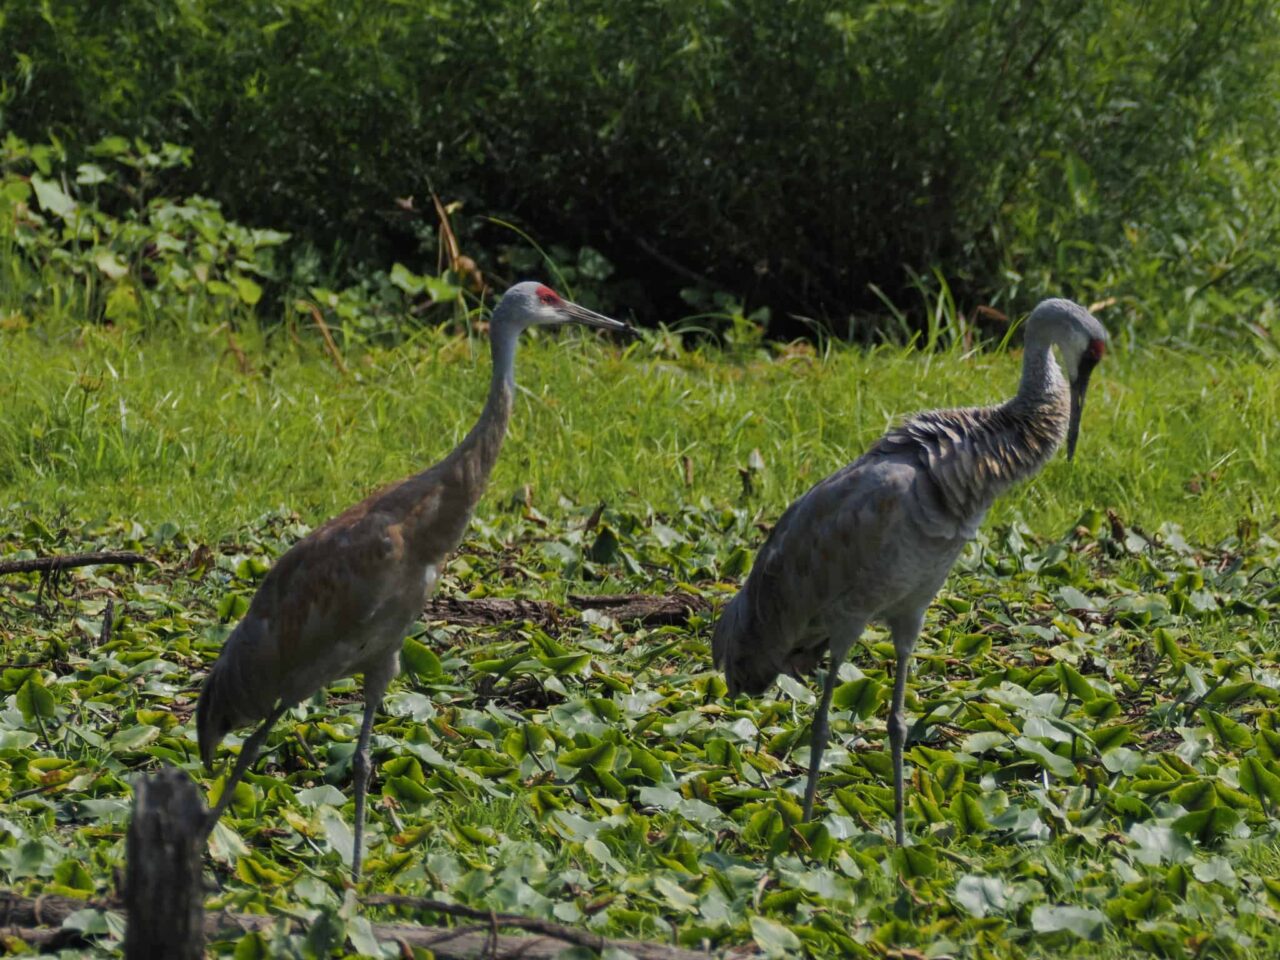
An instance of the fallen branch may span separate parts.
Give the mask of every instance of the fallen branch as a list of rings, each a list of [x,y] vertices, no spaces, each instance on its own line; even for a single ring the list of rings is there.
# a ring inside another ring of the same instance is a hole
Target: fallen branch
[[[500,938],[529,944],[536,943],[545,937],[600,952],[610,948],[624,950],[640,960],[646,957],[665,960],[706,960],[708,953],[657,943],[613,940],[585,930],[540,919],[505,913],[496,913],[466,906],[406,895],[383,894],[363,897],[360,902],[366,906],[396,906],[432,913],[439,913],[483,921],[483,926],[464,929],[475,932],[484,930],[488,936],[497,928],[504,927],[521,929],[543,935],[537,938]],[[521,957],[535,955],[522,953]]]
[[[639,960],[708,960],[711,954],[664,944],[610,939],[563,926],[557,933],[568,935],[516,936],[495,935],[493,928],[520,924],[537,924],[543,921],[481,911],[409,897],[375,896],[364,900],[370,905],[397,905],[457,914],[467,909],[485,922],[471,926],[448,928],[424,927],[406,923],[371,923],[372,931],[377,940],[430,949],[439,960],[477,960],[483,956],[506,960],[553,960],[564,952],[566,943],[580,944],[594,950],[615,949],[629,954]],[[90,938],[59,928],[70,915],[81,909],[121,910],[119,901],[83,901],[57,896],[31,898],[0,890],[0,932],[40,946],[56,939],[60,946],[87,942]],[[205,914],[204,929],[207,941],[232,940],[251,932],[273,930],[282,917],[221,912]],[[301,921],[287,920],[297,928]],[[547,928],[560,927],[547,922]]]
[[[555,604],[545,601],[488,598],[473,600],[450,598],[430,598],[424,605],[424,618],[430,621],[443,621],[464,626],[491,625],[529,620],[542,624],[550,623],[558,619],[558,609]]]
[[[568,600],[580,609],[592,609],[602,611],[619,623],[638,621],[645,625],[682,625],[688,622],[691,614],[709,612],[711,608],[710,602],[700,596],[684,593],[677,593],[669,596],[640,594],[592,595],[570,595]]]
[[[394,906],[411,908],[418,911],[437,913],[484,921],[490,928],[511,927],[548,936],[575,945],[602,952],[610,942],[603,936],[549,921],[512,914],[491,912],[452,903],[405,895],[387,894],[363,897],[360,902],[366,906]]]
[[[558,606],[549,601],[491,598],[469,599],[447,598],[432,598],[424,605],[424,617],[428,620],[443,621],[466,626],[489,625],[530,620],[543,625],[556,623],[574,615],[573,609]],[[597,595],[572,595],[568,598],[572,607],[578,610],[598,610],[620,623],[639,622],[645,625],[680,625],[687,623],[691,614],[710,611],[710,602],[692,594],[679,593],[669,596],[637,594]]]
[[[128,552],[95,552],[89,553],[37,558],[0,562],[0,575],[31,572],[57,572],[65,569],[108,564],[130,565],[139,564],[157,565],[156,561],[138,553]]]

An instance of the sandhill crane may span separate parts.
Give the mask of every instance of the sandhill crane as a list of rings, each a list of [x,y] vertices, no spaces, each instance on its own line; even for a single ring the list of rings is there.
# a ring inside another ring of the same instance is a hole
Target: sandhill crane
[[[204,765],[212,771],[215,749],[229,730],[262,721],[243,744],[235,766],[206,822],[210,831],[225,810],[238,783],[281,714],[336,679],[359,673],[364,675],[364,712],[354,756],[355,812],[352,877],[360,875],[366,796],[370,772],[369,743],[375,716],[387,686],[397,673],[403,637],[420,613],[448,554],[458,546],[497,458],[513,408],[515,343],[525,327],[575,322],[605,329],[632,332],[629,326],[566,301],[547,286],[526,281],[510,287],[492,313],[490,328],[492,375],[487,401],[477,422],[460,444],[439,463],[369,496],[294,545],[272,566],[204,682],[197,706],[198,743]]]
[[[992,501],[1012,484],[1037,473],[1066,438],[1068,460],[1073,457],[1089,375],[1106,350],[1105,328],[1084,308],[1068,300],[1050,299],[1038,304],[1027,321],[1021,382],[1015,397],[993,407],[930,411],[913,416],[888,432],[863,456],[815,485],[784,512],[761,549],[744,586],[724,610],[713,631],[713,663],[724,668],[730,694],[763,692],[781,671],[795,674],[813,671],[826,650],[831,658],[811,734],[810,763],[804,801],[804,819],[811,819],[822,755],[828,736],[827,718],[839,668],[869,620],[885,621],[891,632],[897,660],[888,726],[895,790],[895,838],[904,843],[903,749],[907,733],[904,710],[906,676],[926,610],[966,542],[974,536]],[[1051,351],[1057,345],[1068,374],[1065,382]]]

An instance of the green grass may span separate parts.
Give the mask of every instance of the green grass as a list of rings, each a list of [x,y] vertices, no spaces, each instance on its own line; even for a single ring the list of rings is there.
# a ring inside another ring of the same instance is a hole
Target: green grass
[[[89,327],[73,335],[0,334],[0,507],[45,518],[111,516],[132,518],[148,527],[172,520],[192,537],[218,539],[272,509],[293,509],[311,524],[335,513],[376,487],[436,461],[460,439],[480,411],[488,376],[487,344],[425,331],[401,347],[355,355],[346,378],[319,351],[241,333],[251,370],[243,373],[220,332],[138,339]],[[506,446],[479,514],[492,514],[529,486],[536,507],[553,513],[561,496],[577,503],[643,504],[662,513],[700,502],[739,503],[744,492],[739,470],[758,449],[766,468],[753,478],[753,504],[770,518],[813,482],[856,456],[899,415],[924,408],[994,402],[1010,395],[1017,381],[1019,352],[924,354],[898,348],[833,348],[820,355],[727,357],[710,350],[677,353],[662,339],[623,350],[609,343],[527,336],[518,359],[519,398]],[[1020,516],[1036,532],[1053,536],[1067,529],[1086,507],[1110,508],[1149,530],[1175,522],[1196,542],[1219,542],[1247,518],[1256,530],[1274,527],[1280,385],[1272,365],[1246,354],[1118,343],[1094,377],[1075,464],[1059,456],[1039,477],[1003,498],[991,513],[995,524]]]

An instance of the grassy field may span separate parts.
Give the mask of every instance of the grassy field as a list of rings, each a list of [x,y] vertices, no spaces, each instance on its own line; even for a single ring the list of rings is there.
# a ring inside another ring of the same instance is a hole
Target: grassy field
[[[642,627],[566,610],[558,623],[475,628],[420,624],[378,723],[366,892],[409,892],[557,920],[614,935],[796,955],[1023,957],[1275,957],[1280,903],[1280,594],[1274,484],[1280,387],[1271,368],[1247,355],[1117,343],[1094,378],[1076,463],[1059,460],[999,505],[931,610],[909,695],[912,846],[893,849],[884,720],[891,648],[875,629],[842,672],[818,824],[797,823],[814,692],[788,679],[758,700],[728,701],[708,658],[706,616],[682,626]],[[68,334],[0,333],[0,557],[133,545],[157,557],[159,568],[87,568],[51,585],[32,575],[1,581],[0,882],[10,888],[83,897],[105,893],[122,858],[130,776],[166,760],[217,789],[197,764],[191,711],[200,679],[267,564],[314,522],[450,449],[479,412],[488,371],[484,342],[428,331],[391,350],[349,353],[346,375],[317,344],[243,331],[231,352],[224,332],[138,339],[92,327]],[[697,592],[716,602],[741,578],[762,531],[791,497],[854,455],[902,411],[1003,398],[1016,382],[1019,354],[799,348],[742,354],[684,350],[658,335],[625,349],[593,338],[527,338],[517,365],[522,388],[508,443],[469,538],[441,582],[444,596],[503,594],[557,600],[592,591]],[[216,950],[238,956],[330,956],[378,950],[341,905],[350,838],[350,758],[360,710],[352,680],[291,711],[209,847],[216,903],[237,909],[302,911],[311,933],[258,935]],[[79,916],[104,956],[119,951],[117,917]],[[108,599],[114,604],[111,640],[98,643]]]
[[[149,527],[172,521],[194,539],[218,539],[274,509],[296,510],[308,524],[326,518],[371,490],[442,457],[467,430],[482,406],[488,375],[487,343],[426,331],[398,348],[355,355],[346,376],[318,350],[297,347],[280,333],[267,343],[243,333],[244,369],[218,333],[144,339],[88,328],[64,336],[0,335],[7,359],[0,374],[0,506],[49,521],[60,516],[128,518]],[[774,355],[685,351],[660,336],[625,349],[601,342],[527,337],[517,361],[521,391],[510,434],[480,514],[493,514],[517,496],[554,515],[561,498],[670,513],[687,504],[739,504],[752,450],[761,455],[747,504],[768,520],[813,482],[853,458],[899,416],[917,409],[996,402],[1017,386],[1018,352],[924,354],[890,347],[869,351],[799,347]],[[1067,530],[1086,508],[1109,508],[1149,530],[1176,523],[1196,542],[1216,542],[1236,533],[1239,522],[1274,531],[1280,386],[1271,364],[1244,354],[1116,343],[1091,386],[1077,461],[1057,458],[1038,479],[1002,500],[991,513],[996,524],[1019,516],[1037,533],[1051,537]]]

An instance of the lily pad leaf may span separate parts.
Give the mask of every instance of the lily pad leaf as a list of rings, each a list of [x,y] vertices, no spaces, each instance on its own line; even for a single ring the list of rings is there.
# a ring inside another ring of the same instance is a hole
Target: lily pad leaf
[[[1040,905],[1034,908],[1031,915],[1031,923],[1034,930],[1041,933],[1068,932],[1083,939],[1092,940],[1100,939],[1107,922],[1103,913],[1097,909],[1071,906]]]
[[[1005,882],[998,878],[970,875],[964,877],[958,882],[954,896],[955,901],[973,916],[980,918],[1003,911],[1008,901]]]
[[[801,950],[801,942],[794,932],[777,922],[760,916],[752,916],[749,921],[755,943],[771,958],[792,956]]]
[[[857,717],[864,719],[873,715],[884,698],[885,686],[867,677],[841,684],[833,690],[832,703],[836,710],[848,710],[854,712]]]
[[[1024,754],[1034,759],[1055,776],[1064,779],[1072,777],[1075,773],[1075,765],[1070,761],[1056,754],[1039,742],[1024,736],[1016,739],[1015,744]]]

